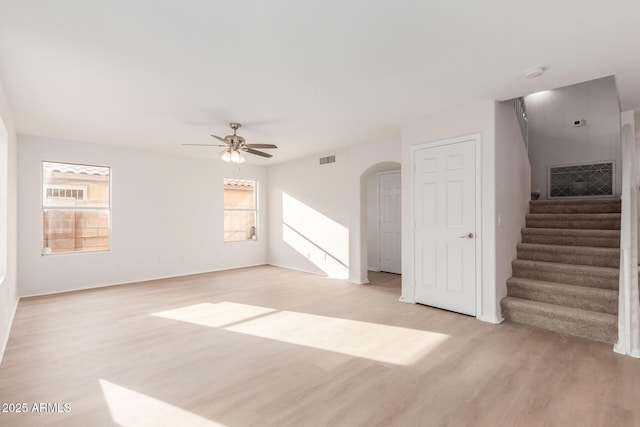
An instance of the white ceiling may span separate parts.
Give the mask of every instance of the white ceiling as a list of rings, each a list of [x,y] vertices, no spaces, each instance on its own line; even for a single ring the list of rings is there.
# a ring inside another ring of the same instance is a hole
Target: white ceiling
[[[399,137],[401,125],[438,110],[481,99],[499,100],[615,74],[623,110],[640,109],[640,0],[540,0],[394,1],[276,0],[272,1],[162,0],[0,0],[0,77],[7,93],[18,132],[95,143],[135,147],[192,156],[215,157],[219,150],[202,147],[183,147],[180,143],[209,143],[209,134],[229,135],[228,121],[238,121],[244,125],[239,133],[251,143],[277,143],[280,147],[272,160],[250,159],[256,164],[270,164],[310,154],[330,154],[330,150],[351,144]],[[549,68],[541,78],[525,80],[522,71],[540,64]]]

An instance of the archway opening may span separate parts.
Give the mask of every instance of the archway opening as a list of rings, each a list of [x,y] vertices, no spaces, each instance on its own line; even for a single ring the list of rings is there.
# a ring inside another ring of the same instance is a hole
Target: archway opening
[[[387,270],[391,270],[380,257],[386,246],[395,247],[394,241],[386,239],[381,239],[381,216],[381,205],[386,206],[386,209],[397,209],[397,220],[401,221],[400,196],[385,205],[380,196],[380,181],[381,177],[393,172],[400,172],[401,167],[400,162],[386,161],[372,165],[360,175],[360,236],[361,276],[369,282],[369,272],[377,272]],[[400,274],[400,266],[398,265],[393,272]],[[399,236],[397,245],[402,244]],[[399,247],[397,257],[401,256]]]

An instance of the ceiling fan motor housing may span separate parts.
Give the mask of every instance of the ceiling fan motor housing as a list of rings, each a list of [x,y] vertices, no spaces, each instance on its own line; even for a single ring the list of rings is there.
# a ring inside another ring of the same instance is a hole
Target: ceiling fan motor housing
[[[244,152],[269,158],[273,155],[254,149],[259,148],[274,149],[279,147],[273,144],[245,144],[245,138],[236,134],[237,129],[238,129],[242,126],[238,123],[229,123],[229,125],[233,131],[233,135],[227,135],[223,138],[212,134],[212,137],[226,144],[225,150],[222,151],[220,155],[223,160],[228,162],[239,163],[243,162],[242,152]],[[234,161],[230,156],[234,154],[239,154],[242,161]],[[196,145],[219,146],[221,145],[199,144],[182,144],[185,145]]]

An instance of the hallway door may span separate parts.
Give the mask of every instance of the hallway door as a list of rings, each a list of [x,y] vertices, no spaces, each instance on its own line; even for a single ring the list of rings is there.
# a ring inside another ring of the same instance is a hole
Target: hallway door
[[[401,274],[401,175],[400,171],[379,173],[379,267],[380,271]]]

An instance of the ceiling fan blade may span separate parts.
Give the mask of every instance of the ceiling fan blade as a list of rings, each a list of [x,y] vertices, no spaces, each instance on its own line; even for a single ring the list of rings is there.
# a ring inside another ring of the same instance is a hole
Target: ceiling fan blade
[[[181,144],[184,146],[201,146],[218,147],[227,147],[226,145],[214,144]]]
[[[264,157],[271,158],[272,156],[273,155],[253,149],[248,147],[243,147],[242,150],[247,152],[253,154]]]
[[[272,149],[274,149],[278,148],[276,145],[272,144],[246,144],[247,147],[252,148]]]
[[[228,145],[230,145],[230,144],[227,140],[223,138],[212,134],[211,136],[221,141],[222,142],[223,142]]]

